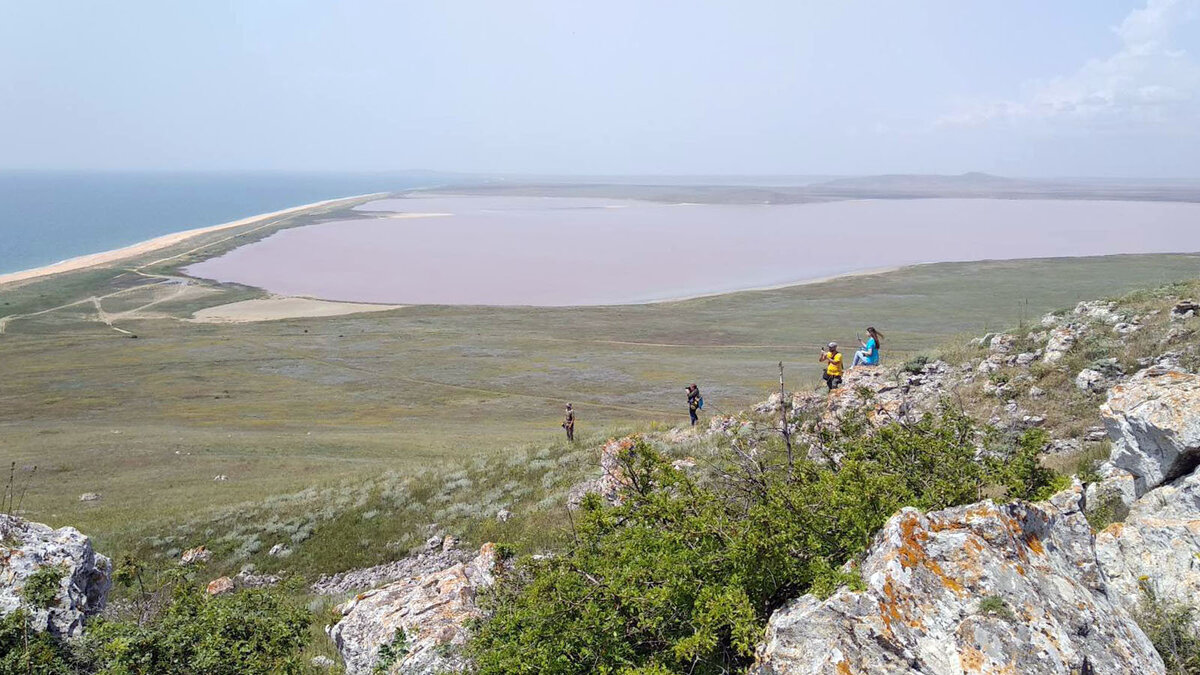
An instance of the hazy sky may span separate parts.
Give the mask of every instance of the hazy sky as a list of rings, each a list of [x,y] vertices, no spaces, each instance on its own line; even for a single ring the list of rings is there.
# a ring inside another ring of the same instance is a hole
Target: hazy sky
[[[335,170],[425,169],[514,173],[821,174],[984,171],[1027,176],[1083,175],[1200,177],[1200,0],[811,1],[498,0],[224,0],[182,1],[6,0],[0,7],[0,168],[330,169]]]

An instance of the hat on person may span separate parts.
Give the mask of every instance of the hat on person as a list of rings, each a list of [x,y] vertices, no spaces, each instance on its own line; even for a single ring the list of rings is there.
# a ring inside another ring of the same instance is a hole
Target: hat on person
[[[831,348],[835,348],[838,346],[836,342],[832,342],[828,343],[828,348],[833,349]]]

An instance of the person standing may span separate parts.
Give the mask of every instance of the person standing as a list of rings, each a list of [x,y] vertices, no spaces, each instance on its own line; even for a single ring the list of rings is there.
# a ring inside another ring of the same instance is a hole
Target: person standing
[[[829,342],[827,350],[822,351],[819,362],[826,364],[825,372],[822,377],[826,384],[829,391],[837,388],[842,384],[843,368],[843,356],[838,350],[838,346],[836,342]]]
[[[880,360],[880,350],[882,346],[882,334],[873,327],[867,327],[868,339],[865,343],[860,339],[859,341],[861,348],[855,354],[852,360],[851,369],[861,365],[867,365],[874,366],[879,364]]]
[[[691,425],[694,427],[698,421],[698,410],[702,408],[703,404],[703,399],[697,385],[694,383],[686,387],[689,412]]]
[[[570,443],[574,441],[574,432],[576,417],[571,403],[566,403],[564,421],[561,426],[566,432],[567,439]]]

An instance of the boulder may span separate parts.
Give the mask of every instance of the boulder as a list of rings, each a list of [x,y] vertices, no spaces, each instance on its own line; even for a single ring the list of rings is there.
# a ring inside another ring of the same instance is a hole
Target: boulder
[[[1153,490],[1134,502],[1123,522],[1114,523],[1096,535],[1097,559],[1108,581],[1110,593],[1129,613],[1137,610],[1144,595],[1144,586],[1160,599],[1193,607],[1200,606],[1200,566],[1196,563],[1200,552],[1200,474],[1194,473]]]
[[[808,594],[789,603],[772,615],[752,673],[759,675],[882,673],[913,675],[959,675],[963,673],[1020,673],[1024,675],[1068,675],[1076,672],[1162,674],[1165,667],[1151,643],[1126,612],[1110,600],[1094,554],[1092,532],[1080,509],[1082,489],[1077,485],[1045,503],[996,505],[989,501],[925,514],[908,507],[891,518],[876,538],[860,569],[867,589],[858,593],[843,588],[823,602]]]
[[[209,582],[206,588],[207,595],[213,596],[222,595],[231,592],[235,590],[235,583],[229,576],[222,576]]]
[[[1093,369],[1083,369],[1077,375],[1075,381],[1076,388],[1085,392],[1096,393],[1105,391],[1107,388],[1107,378],[1103,373]]]
[[[494,571],[497,560],[494,544],[485,544],[473,560],[425,575],[402,580],[359,595],[337,608],[343,618],[327,630],[345,661],[347,675],[374,673],[381,647],[402,639],[407,649],[404,655],[385,672],[418,675],[464,671],[470,665],[460,651],[467,639],[466,622],[482,615],[475,602],[476,592],[494,583]]]
[[[1139,496],[1159,485],[1188,473],[1200,462],[1200,376],[1153,367],[1139,372],[1127,381],[1111,388],[1101,412],[1108,434],[1115,446],[1110,460],[1112,464],[1133,474],[1137,480]]]
[[[102,494],[91,492],[80,494],[79,501],[84,502],[98,501],[102,498]]]
[[[602,447],[599,460],[601,475],[572,486],[568,493],[568,505],[572,508],[577,508],[586,494],[595,493],[611,504],[618,504],[621,500],[620,492],[626,483],[624,471],[619,459],[620,452],[633,447],[635,440],[632,436],[616,440],[610,440]]]
[[[108,558],[94,552],[89,538],[70,526],[58,529],[10,515],[0,514],[0,615],[6,615],[22,607],[30,614],[32,629],[63,637],[78,636],[82,631],[85,620],[103,610],[111,584],[112,566]],[[56,567],[63,572],[57,593],[48,608],[32,607],[24,598],[22,592],[28,579],[37,572],[48,567]]]
[[[443,553],[439,546],[436,550],[375,566],[347,571],[331,575],[323,575],[311,585],[311,592],[320,595],[337,595],[372,588],[388,582],[431,574],[468,560],[472,554],[456,549]]]
[[[1086,319],[1108,324],[1118,324],[1123,318],[1120,314],[1115,311],[1116,303],[1111,301],[1103,301],[1095,300],[1093,301],[1086,301],[1078,303],[1074,310],[1074,314]]]
[[[1172,309],[1170,315],[1170,320],[1182,320],[1194,317],[1200,314],[1200,304],[1193,300],[1181,300]]]
[[[184,551],[181,556],[179,563],[182,566],[186,566],[208,562],[212,557],[212,552],[202,545]]]
[[[1050,331],[1043,356],[1043,362],[1053,364],[1062,360],[1074,345],[1083,332],[1083,328],[1073,325],[1067,325],[1054,328]]]

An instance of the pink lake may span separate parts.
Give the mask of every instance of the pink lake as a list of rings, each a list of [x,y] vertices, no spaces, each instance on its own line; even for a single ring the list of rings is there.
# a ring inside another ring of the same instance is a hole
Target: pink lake
[[[579,198],[423,196],[375,201],[358,208],[365,217],[291,228],[187,268],[189,275],[262,288],[273,293],[337,300],[405,304],[463,304],[561,306],[640,303],[801,282],[840,274],[925,262],[1139,253],[1200,251],[1200,203],[959,199],[868,200],[782,205],[677,205],[625,200]],[[392,217],[404,214],[451,214],[432,217]]]

